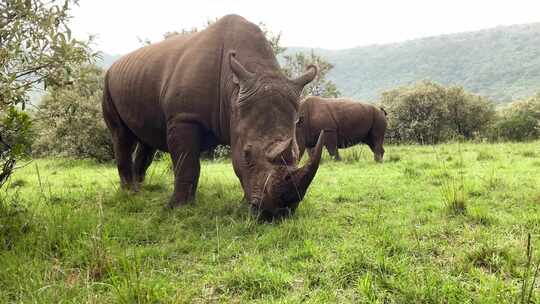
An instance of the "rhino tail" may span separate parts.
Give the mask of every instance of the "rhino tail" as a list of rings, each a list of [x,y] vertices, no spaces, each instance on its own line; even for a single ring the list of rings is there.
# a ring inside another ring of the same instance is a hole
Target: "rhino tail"
[[[383,107],[379,107],[382,112],[383,112],[386,117],[388,114],[386,111]]]
[[[107,126],[111,129],[125,126],[117,110],[110,93],[108,77],[109,77],[109,71],[107,71],[104,78],[104,82],[102,102],[102,109],[103,117]]]

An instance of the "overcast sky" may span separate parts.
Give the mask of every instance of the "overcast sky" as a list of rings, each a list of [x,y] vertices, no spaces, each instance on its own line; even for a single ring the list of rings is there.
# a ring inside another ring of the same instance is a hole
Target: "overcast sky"
[[[273,32],[283,32],[282,41],[284,46],[300,46],[339,49],[365,45],[402,41],[427,36],[476,30],[498,26],[534,22],[540,22],[540,0],[407,0],[359,0],[343,1],[339,0],[321,1],[278,0],[266,1],[247,0],[231,1],[208,0],[176,1],[154,0],[150,1],[130,0],[83,0],[73,12],[72,29],[77,36],[82,37],[92,34],[97,35],[96,48],[111,54],[124,54],[141,46],[137,37],[150,39],[152,41],[160,40],[164,32],[186,28],[199,27],[207,20],[233,13],[238,14],[255,23],[264,22]]]

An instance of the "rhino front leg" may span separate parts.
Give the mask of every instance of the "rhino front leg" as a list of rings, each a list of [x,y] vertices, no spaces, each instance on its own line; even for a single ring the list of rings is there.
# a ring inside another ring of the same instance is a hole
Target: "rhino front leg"
[[[168,124],[168,134],[167,138],[169,151],[173,162],[174,182],[174,191],[168,205],[169,208],[175,208],[181,206],[194,199],[200,171],[200,152],[201,132],[198,125],[191,123],[173,123]]]

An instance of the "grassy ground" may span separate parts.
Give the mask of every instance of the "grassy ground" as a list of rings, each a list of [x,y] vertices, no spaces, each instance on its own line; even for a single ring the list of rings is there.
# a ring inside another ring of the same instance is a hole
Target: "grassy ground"
[[[536,261],[540,253],[540,141],[526,144],[453,144],[434,146],[387,146],[386,163],[378,165],[373,162],[371,153],[363,146],[342,151],[345,162],[338,163],[326,159],[295,216],[280,223],[257,224],[241,201],[242,191],[228,161],[204,163],[196,204],[172,212],[163,209],[171,191],[171,175],[166,161],[156,162],[150,169],[147,182],[140,194],[130,194],[117,190],[118,178],[114,165],[100,165],[92,162],[48,159],[35,161],[17,172],[0,198],[0,302],[72,303],[172,303],[243,302],[314,303],[489,303],[522,302],[528,295]],[[526,240],[529,232],[532,236],[533,260],[527,268]],[[534,288],[531,300],[540,301],[538,291]]]

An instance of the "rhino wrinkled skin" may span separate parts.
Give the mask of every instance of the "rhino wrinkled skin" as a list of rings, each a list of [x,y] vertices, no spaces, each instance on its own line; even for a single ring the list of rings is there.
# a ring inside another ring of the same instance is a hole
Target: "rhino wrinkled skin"
[[[312,96],[306,98],[301,102],[300,111],[301,124],[298,125],[297,134],[297,139],[301,157],[307,148],[310,153],[310,149],[315,147],[317,142],[317,134],[322,130],[326,131],[325,145],[331,156],[338,160],[340,159],[338,148],[344,148],[361,143],[366,143],[374,153],[374,157],[377,162],[382,162],[384,153],[383,145],[385,132],[387,127],[386,111],[372,104],[364,103],[344,98],[335,99]]]
[[[200,153],[221,144],[230,144],[233,167],[244,189],[244,196],[256,214],[269,218],[280,217],[294,212],[302,199],[318,168],[324,135],[320,133],[318,149],[304,167],[298,167],[299,152],[295,134],[299,105],[299,96],[304,86],[316,77],[317,67],[309,66],[305,74],[291,80],[283,75],[270,45],[259,27],[236,15],[229,15],[220,19],[204,30],[196,33],[179,35],[134,51],[115,62],[106,74],[103,104],[103,114],[111,135],[122,188],[137,190],[157,150],[169,152],[173,161],[174,191],[168,205],[172,208],[180,206],[194,198],[200,171]]]

